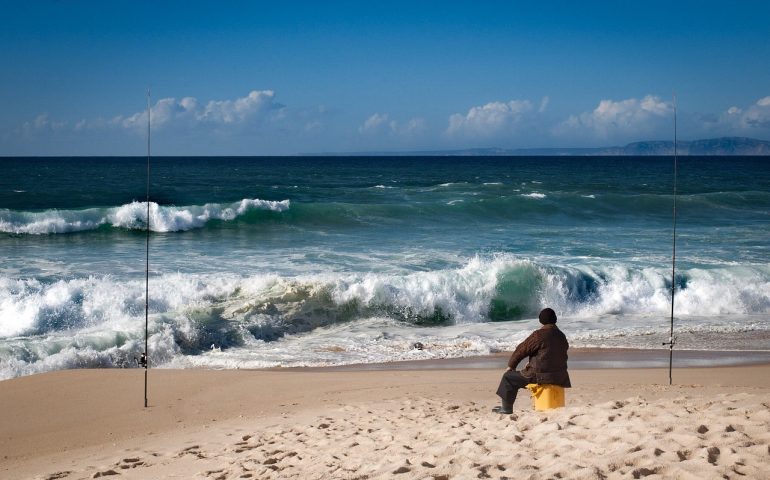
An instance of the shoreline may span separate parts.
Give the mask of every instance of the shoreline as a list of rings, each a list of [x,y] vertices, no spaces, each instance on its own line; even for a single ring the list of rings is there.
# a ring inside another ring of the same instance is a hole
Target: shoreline
[[[349,371],[385,371],[479,369],[504,369],[512,351],[462,357],[450,357],[426,358],[385,362],[361,363],[321,366],[246,368],[213,368],[201,367],[183,368],[162,366],[149,369],[153,371],[171,370],[176,371],[287,371],[318,372]],[[569,370],[598,369],[645,369],[668,368],[669,356],[669,349],[644,349],[620,347],[601,348],[597,347],[577,347],[569,349]],[[735,366],[770,365],[770,350],[674,350],[673,369],[698,367],[703,368]],[[142,371],[139,367],[126,368],[108,367],[80,369],[76,368],[34,373],[0,380],[0,384],[16,379],[65,371],[96,370]]]
[[[408,360],[380,363],[369,363],[314,367],[273,367],[265,370],[286,371],[290,370],[311,371],[352,371],[397,370],[486,369],[504,369],[511,352],[501,352],[479,356]],[[668,368],[669,349],[599,348],[569,348],[569,370],[596,369],[611,369]],[[697,367],[707,368],[712,367],[760,365],[770,364],[770,350],[674,350],[673,369]]]

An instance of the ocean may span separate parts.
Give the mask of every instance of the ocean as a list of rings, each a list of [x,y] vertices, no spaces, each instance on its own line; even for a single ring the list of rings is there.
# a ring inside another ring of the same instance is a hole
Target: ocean
[[[658,157],[152,157],[149,307],[149,356],[151,368],[243,368],[322,366],[481,355],[510,350],[538,325],[536,315],[545,305],[554,308],[573,347],[658,349],[668,339],[672,258],[673,158]],[[146,181],[146,158],[5,158],[0,164],[0,379],[66,368],[133,367],[144,348]],[[770,351],[770,159],[766,157],[679,157],[675,325],[678,349]]]

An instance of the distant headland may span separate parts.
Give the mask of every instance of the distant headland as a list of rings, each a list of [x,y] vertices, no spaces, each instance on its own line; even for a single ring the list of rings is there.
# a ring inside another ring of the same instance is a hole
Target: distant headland
[[[669,156],[674,154],[674,141],[643,141],[630,143],[624,146],[585,148],[531,148],[509,149],[491,147],[487,148],[474,148],[450,150],[396,151],[360,152],[308,154],[306,155],[337,156]],[[744,137],[720,137],[716,138],[677,142],[677,154],[682,155],[725,156],[770,156],[770,141],[761,140]]]

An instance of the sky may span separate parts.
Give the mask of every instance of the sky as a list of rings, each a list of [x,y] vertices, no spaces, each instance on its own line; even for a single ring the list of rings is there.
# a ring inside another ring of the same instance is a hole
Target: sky
[[[673,139],[673,100],[676,96],[679,137],[686,140],[741,135],[770,141],[770,1],[513,1],[438,2],[411,0],[336,2],[156,1],[0,0],[0,155],[141,155],[146,154],[147,94],[150,90],[153,155],[280,155],[339,152],[442,150],[487,147],[511,148],[615,146],[642,140]]]

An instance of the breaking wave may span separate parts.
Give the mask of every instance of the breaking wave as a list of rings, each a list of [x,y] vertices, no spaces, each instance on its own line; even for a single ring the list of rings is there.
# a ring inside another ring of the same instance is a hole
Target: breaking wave
[[[103,226],[133,230],[145,230],[147,222],[147,202],[134,202],[117,207],[76,210],[48,210],[40,212],[19,212],[0,208],[0,232],[39,235],[96,230]],[[261,210],[276,212],[283,212],[290,208],[290,200],[274,201],[258,199],[245,199],[229,204],[211,204],[186,206],[160,206],[154,202],[150,202],[150,222],[151,230],[157,232],[168,232],[185,231],[202,227],[212,220],[231,221],[252,211]]]
[[[150,222],[152,230],[158,232],[179,232],[203,228],[217,221],[227,222],[237,219],[247,224],[262,222],[271,215],[280,214],[281,221],[288,224],[336,226],[341,225],[382,224],[388,222],[416,221],[422,223],[436,222],[442,225],[465,221],[517,221],[524,217],[541,219],[566,218],[581,224],[588,220],[626,221],[630,218],[665,219],[670,215],[671,198],[667,195],[573,192],[523,193],[516,189],[489,196],[477,195],[476,187],[449,183],[436,195],[420,201],[411,201],[412,191],[388,187],[386,192],[393,192],[394,198],[377,198],[375,203],[344,202],[330,199],[321,202],[305,201],[245,199],[232,203],[208,203],[203,205],[165,206],[150,202]],[[0,209],[0,233],[39,235],[89,231],[107,228],[130,230],[144,230],[147,217],[145,202],[134,202],[116,207],[67,210],[23,211]],[[763,192],[725,192],[680,196],[678,202],[683,218],[717,224],[724,218],[734,218],[738,210],[752,218],[765,218],[770,207],[770,194]],[[715,210],[722,210],[722,216],[715,216]]]
[[[561,317],[574,317],[571,334],[617,335],[618,325],[601,325],[608,316],[665,316],[670,306],[670,282],[665,269],[635,268],[616,263],[599,267],[590,265],[573,267],[543,264],[506,255],[485,258],[475,257],[459,268],[400,274],[357,273],[288,277],[265,275],[256,276],[169,274],[150,279],[151,348],[154,364],[193,364],[215,346],[226,356],[229,350],[258,359],[265,348],[275,356],[269,365],[282,365],[280,349],[291,347],[298,338],[324,338],[318,349],[331,348],[326,364],[346,361],[331,354],[351,331],[334,338],[333,330],[380,318],[406,330],[417,328],[482,328],[500,321],[532,319],[543,305],[553,306]],[[107,366],[128,367],[143,349],[144,286],[142,281],[123,281],[107,276],[52,281],[0,279],[0,378],[63,368]],[[677,317],[716,318],[713,328],[760,328],[749,323],[738,326],[721,318],[770,314],[770,267],[764,265],[685,270],[677,280]],[[390,342],[386,334],[377,330],[377,342]],[[483,341],[489,347],[501,343],[498,337]],[[644,333],[650,328],[638,324]],[[623,326],[633,331],[634,324]]]

